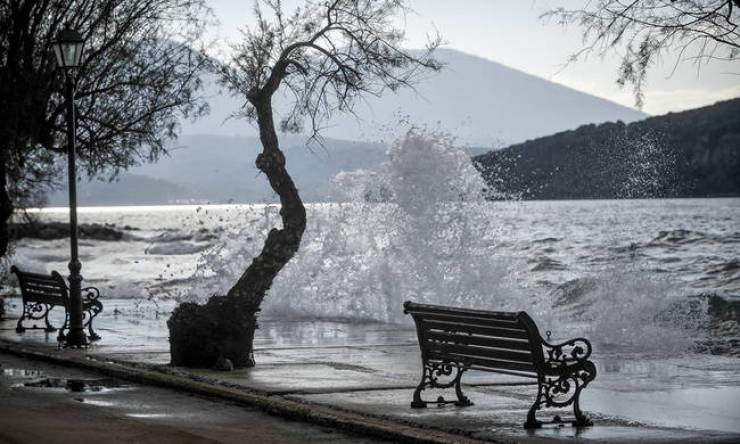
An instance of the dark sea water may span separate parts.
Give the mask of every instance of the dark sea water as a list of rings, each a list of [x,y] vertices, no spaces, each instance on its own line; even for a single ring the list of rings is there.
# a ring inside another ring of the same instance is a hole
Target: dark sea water
[[[704,340],[706,348],[722,352],[736,350],[738,341],[715,345],[712,338],[737,338],[737,307],[740,302],[740,198],[550,201],[488,200],[494,192],[472,164],[469,155],[443,138],[411,132],[388,148],[387,159],[377,171],[341,172],[333,181],[336,203],[307,203],[308,225],[299,251],[276,278],[265,301],[262,315],[283,318],[334,318],[407,323],[401,308],[405,300],[499,310],[528,310],[543,328],[595,333],[605,343],[651,350],[685,350]],[[258,253],[269,230],[280,225],[277,205],[246,205],[82,208],[80,222],[108,224],[124,232],[122,241],[82,240],[80,248],[84,279],[112,297],[204,301],[213,294],[224,294]],[[65,270],[68,259],[68,241],[20,240],[11,261],[26,269]],[[66,221],[65,209],[48,209],[36,213],[41,220]],[[649,195],[653,180],[639,175],[625,180]]]
[[[276,316],[354,318],[387,321],[402,321],[401,304],[406,299],[489,308],[528,309],[543,322],[561,323],[564,318],[576,328],[584,323],[612,334],[614,343],[650,342],[655,332],[650,329],[624,329],[625,321],[651,324],[655,316],[668,316],[668,322],[684,328],[706,321],[693,312],[706,310],[704,295],[717,295],[728,301],[740,301],[740,199],[680,199],[658,200],[503,202],[467,204],[435,212],[436,216],[400,217],[398,208],[389,204],[309,204],[309,223],[300,252],[274,283],[265,311]],[[279,222],[276,206],[262,205],[82,208],[80,222],[111,224],[125,232],[122,241],[81,241],[84,282],[101,287],[110,297],[204,299],[211,294],[225,292],[257,252],[268,228]],[[68,240],[22,239],[11,262],[28,269],[65,271],[68,258]],[[47,209],[39,213],[40,219],[65,221],[66,209]]]

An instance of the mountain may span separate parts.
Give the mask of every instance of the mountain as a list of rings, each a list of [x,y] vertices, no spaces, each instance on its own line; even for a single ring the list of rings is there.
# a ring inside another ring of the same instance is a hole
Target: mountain
[[[248,137],[232,137],[208,135],[182,136],[169,150],[169,155],[155,163],[134,167],[114,182],[91,181],[78,185],[79,205],[116,205],[190,203],[273,202],[275,197],[266,179],[255,167],[254,161],[261,148],[258,138]],[[338,172],[377,167],[385,158],[385,147],[378,144],[326,139],[324,148],[317,147],[307,148],[302,137],[284,137],[281,142],[289,169],[304,200],[308,202],[325,201],[331,199],[334,192],[330,181]],[[67,192],[65,188],[49,196],[49,204],[54,206],[67,205]]]
[[[441,72],[431,73],[416,86],[415,90],[403,89],[397,94],[388,93],[379,98],[367,96],[366,101],[358,103],[356,111],[361,121],[350,115],[341,115],[328,122],[325,135],[336,139],[374,141],[391,139],[401,120],[454,134],[461,144],[499,147],[573,128],[583,124],[621,120],[627,122],[643,119],[648,116],[638,111],[505,66],[489,60],[451,49],[440,49],[436,55],[446,66]],[[256,136],[255,130],[241,121],[227,118],[243,103],[238,99],[218,90],[212,83],[207,94],[211,107],[211,114],[197,122],[183,124],[183,134],[204,134]],[[287,98],[276,98],[276,110],[286,109]]]
[[[574,130],[532,140],[475,157],[475,161],[489,184],[498,191],[531,199],[680,197],[740,196],[740,98],[708,106],[679,113],[672,113],[627,124],[620,122],[581,126]]]
[[[385,158],[386,145],[407,128],[399,120],[451,132],[461,145],[477,145],[484,148],[470,148],[471,155],[483,153],[492,147],[576,127],[581,124],[621,119],[629,122],[646,117],[642,113],[487,60],[450,49],[441,49],[437,57],[447,65],[443,71],[431,74],[417,86],[415,91],[408,90],[359,103],[356,111],[362,120],[358,122],[353,116],[342,115],[329,122],[324,134],[327,138],[324,148],[314,148],[313,152],[304,145],[305,137],[280,135],[291,174],[307,203],[332,199],[331,178],[341,171],[376,168]],[[169,148],[170,154],[157,163],[135,167],[112,183],[94,181],[79,184],[80,205],[154,204],[198,202],[224,203],[231,202],[273,202],[275,198],[266,181],[254,166],[254,160],[260,147],[255,128],[242,120],[229,118],[239,107],[242,101],[218,89],[214,78],[210,78],[206,94],[212,113],[199,121],[182,123],[182,137]],[[66,190],[51,194],[50,205],[67,205]],[[286,98],[276,97],[276,112],[286,109]]]

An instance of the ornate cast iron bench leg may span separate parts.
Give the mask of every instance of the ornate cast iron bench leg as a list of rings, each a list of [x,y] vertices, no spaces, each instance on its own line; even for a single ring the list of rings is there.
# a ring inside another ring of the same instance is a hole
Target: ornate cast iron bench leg
[[[102,338],[95,332],[93,328],[92,323],[94,319],[102,310],[102,305],[99,301],[95,300],[90,306],[86,308],[85,312],[85,316],[86,320],[83,326],[88,329],[90,340],[94,341]]]
[[[103,307],[102,303],[99,300],[99,290],[94,287],[87,287],[80,290],[86,294],[83,301],[83,313],[84,317],[83,328],[87,328],[89,333],[89,337],[91,341],[102,339],[94,330],[92,324],[95,317],[102,311]]]
[[[45,323],[45,331],[50,333],[54,332],[58,330],[49,322],[49,312],[51,311],[51,307],[47,305],[46,312],[44,317]]]
[[[26,312],[25,303],[24,305],[24,310],[21,316],[18,320],[16,328],[16,333],[22,333],[26,331],[25,327],[23,327],[22,323],[26,316]]]
[[[542,427],[543,422],[536,420],[536,411],[544,407],[566,407],[573,403],[574,420],[569,422],[574,426],[581,427],[593,425],[592,421],[580,410],[579,403],[580,392],[596,377],[596,366],[590,361],[584,361],[570,371],[557,376],[549,376],[541,377],[538,384],[538,393],[535,401],[529,410],[524,427],[529,429]],[[550,423],[558,424],[567,423],[556,415]]]
[[[49,322],[49,314],[53,306],[47,304],[32,302],[23,302],[23,312],[17,323],[16,328],[16,333],[22,333],[26,331],[26,329],[23,325],[23,321],[26,320],[31,321],[43,319],[45,324],[44,330],[47,332],[54,332],[58,330]],[[33,328],[38,328],[34,323]],[[42,315],[37,313],[43,313]]]
[[[65,319],[63,324],[59,331],[59,333],[57,337],[57,341],[60,342],[64,342],[66,338],[66,334],[64,333],[66,330],[69,324],[69,315],[66,309],[65,310]]]
[[[524,429],[534,429],[542,427],[542,423],[536,419],[536,411],[540,408],[543,403],[542,399],[543,391],[543,387],[544,381],[541,380],[538,384],[538,391],[537,396],[533,404],[530,408],[528,412],[526,421],[524,424]]]
[[[463,407],[474,405],[463,393],[461,387],[461,380],[462,374],[468,369],[449,363],[431,363],[425,362],[423,367],[422,378],[413,395],[413,399],[411,403],[411,408],[426,408],[427,404],[434,404],[441,405],[453,403],[457,406]],[[454,384],[457,401],[447,401],[440,395],[436,401],[425,401],[421,399],[421,392],[427,388],[437,388],[444,389],[452,387]],[[438,383],[439,378],[452,375],[453,368],[457,370],[455,377],[452,381],[445,383]]]
[[[580,410],[579,402],[580,394],[583,388],[585,388],[589,382],[595,379],[596,371],[595,365],[591,361],[587,361],[584,365],[582,369],[578,370],[576,377],[582,378],[583,384],[578,386],[573,405],[574,415],[576,420],[572,424],[576,426],[593,426],[593,421]]]

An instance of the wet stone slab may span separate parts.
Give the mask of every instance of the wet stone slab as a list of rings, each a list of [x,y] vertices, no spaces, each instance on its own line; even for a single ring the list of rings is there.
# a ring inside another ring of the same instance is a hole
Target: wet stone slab
[[[344,443],[351,444],[377,441],[302,422],[286,420],[245,406],[115,379],[102,377],[96,373],[0,353],[0,442],[43,443],[109,443],[126,442],[166,444],[197,443],[232,443],[255,442],[268,444],[299,443]]]
[[[474,438],[499,440],[503,438],[521,442],[546,443],[556,441],[579,442],[603,442],[626,443],[638,442],[653,443],[730,443],[739,442],[740,436],[701,430],[702,431],[682,430],[641,425],[595,414],[596,426],[583,428],[550,426],[535,430],[524,430],[522,425],[532,401],[534,392],[532,387],[466,387],[465,392],[474,402],[474,406],[458,407],[452,405],[438,406],[431,405],[423,409],[414,409],[409,406],[412,391],[404,389],[363,391],[301,395],[293,395],[289,397],[366,413],[374,416],[387,417],[440,429],[458,430]],[[557,414],[567,418],[571,411],[551,409],[539,414],[541,420]]]
[[[132,363],[152,365],[169,365],[170,361],[170,357],[169,350],[165,352],[128,353],[124,352],[106,353],[96,353],[96,357],[104,361],[120,362],[125,363]]]
[[[186,373],[222,381],[227,383],[256,389],[270,393],[283,393],[328,392],[364,389],[368,387],[401,386],[409,385],[404,380],[395,378],[379,376],[371,369],[360,365],[337,362],[314,363],[308,362],[299,363],[263,364],[250,369],[221,372],[212,370],[180,369]]]
[[[385,415],[407,422],[465,432],[481,438],[509,437],[530,442],[550,442],[561,439],[579,442],[740,442],[740,358],[687,354],[682,356],[632,353],[627,350],[595,349],[594,360],[598,370],[597,379],[582,393],[581,406],[596,418],[595,427],[582,429],[567,427],[527,432],[521,426],[535,395],[533,386],[501,386],[502,382],[532,383],[526,379],[473,371],[464,374],[464,392],[476,405],[467,408],[431,406],[420,410],[409,408],[412,394],[421,374],[421,361],[413,326],[365,322],[354,323],[326,320],[283,321],[262,318],[255,339],[256,368],[227,372],[181,369],[187,373],[209,379],[374,415]],[[57,355],[84,354],[106,361],[167,365],[170,360],[166,320],[174,304],[124,300],[103,301],[106,308],[94,322],[103,339],[85,350],[57,350],[56,334],[37,329],[16,334],[14,317],[19,314],[18,300],[10,299],[10,318],[0,322],[0,338],[5,341],[46,346]],[[425,399],[434,400],[440,394],[449,399],[454,398],[454,390],[424,392]],[[52,322],[61,326],[61,310],[52,314]]]

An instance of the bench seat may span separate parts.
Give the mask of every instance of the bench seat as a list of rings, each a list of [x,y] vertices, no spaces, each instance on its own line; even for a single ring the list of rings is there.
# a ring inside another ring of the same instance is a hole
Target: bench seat
[[[69,313],[70,301],[68,288],[64,279],[58,272],[54,271],[49,275],[22,271],[13,265],[10,270],[17,276],[21,292],[23,307],[23,312],[17,323],[16,331],[21,334],[27,329],[43,329],[48,332],[58,331],[49,321],[49,313],[57,305],[65,308],[65,322],[59,330],[58,341],[64,341],[66,337],[65,332],[69,324]],[[99,290],[94,287],[87,287],[82,289],[83,327],[88,329],[90,340],[97,340],[101,337],[93,330],[92,320],[102,311],[103,306],[99,299]],[[34,322],[31,327],[24,326],[24,321],[36,321],[43,320],[45,325],[40,327]]]
[[[422,408],[430,404],[446,404],[453,403],[458,406],[469,406],[474,404],[462,393],[461,378],[466,371],[473,370],[506,374],[534,380],[538,387],[536,398],[528,413],[524,428],[540,428],[544,423],[536,418],[536,412],[544,407],[565,407],[572,404],[575,418],[567,421],[556,416],[549,422],[558,424],[569,422],[576,426],[587,426],[593,423],[579,408],[579,394],[596,376],[596,366],[588,359],[593,351],[590,342],[584,338],[577,338],[557,344],[552,344],[542,338],[535,323],[526,312],[497,312],[415,303],[408,301],[404,303],[404,312],[411,315],[415,321],[423,366],[421,380],[414,392],[411,407]],[[435,401],[426,401],[421,398],[421,392],[428,388],[446,389],[454,387],[456,394],[456,401],[447,401],[441,396]]]

